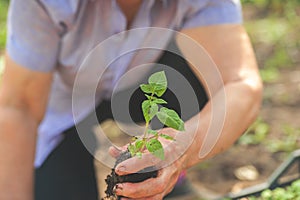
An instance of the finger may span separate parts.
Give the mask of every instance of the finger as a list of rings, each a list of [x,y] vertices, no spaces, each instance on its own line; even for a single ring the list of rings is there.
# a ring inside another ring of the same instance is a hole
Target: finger
[[[115,146],[110,146],[108,152],[111,156],[116,158],[120,156],[121,153],[127,150],[128,145],[126,145],[121,147]]]
[[[117,184],[116,189],[115,191],[117,195],[121,196],[125,196],[129,198],[139,199],[148,198],[155,198],[159,197],[159,199],[162,199],[162,197],[170,192],[173,188],[176,183],[179,173],[174,167],[170,167],[159,171],[159,174],[157,178],[151,178],[139,183],[125,183]]]
[[[111,156],[115,158],[116,158],[121,154],[122,150],[119,148],[115,146],[111,146],[111,148],[110,146],[108,151]]]
[[[157,178],[151,178],[142,182],[136,183],[124,183],[118,184],[115,191],[118,196],[123,196],[129,198],[137,199],[149,197],[157,195],[163,193],[166,186],[161,179]]]
[[[135,198],[134,199],[130,198],[122,197],[121,200],[162,200],[163,199],[163,195],[159,194],[159,195],[152,196],[143,198],[137,198],[139,199]]]
[[[151,196],[146,198],[138,199],[139,200],[162,200],[164,196],[161,194],[157,194],[159,195]]]
[[[177,148],[178,147],[174,145],[170,145],[165,148],[165,160],[161,160],[161,159],[148,152],[149,153],[143,153],[142,158],[135,156],[124,161],[120,163],[116,166],[115,172],[119,175],[124,175],[138,172],[145,169],[145,168],[155,166],[157,170],[168,166],[172,163],[180,158],[182,154]]]
[[[158,158],[149,153],[146,153],[142,155],[142,157],[143,158],[133,157],[122,162],[117,165],[115,170],[118,175],[124,175],[138,172],[148,167],[155,166],[159,164],[157,163],[163,162]]]

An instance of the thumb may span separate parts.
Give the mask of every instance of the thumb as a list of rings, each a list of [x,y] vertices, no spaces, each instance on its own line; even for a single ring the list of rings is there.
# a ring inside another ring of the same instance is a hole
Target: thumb
[[[111,156],[115,158],[119,157],[119,155],[123,152],[127,150],[127,146],[129,145],[126,145],[122,147],[112,146],[110,146],[108,152]]]

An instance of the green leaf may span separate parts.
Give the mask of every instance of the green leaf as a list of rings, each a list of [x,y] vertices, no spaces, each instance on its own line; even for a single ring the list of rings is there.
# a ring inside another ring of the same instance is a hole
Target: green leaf
[[[151,153],[155,156],[161,159],[162,160],[164,160],[164,150],[162,145],[159,140],[155,139],[152,139],[146,143],[146,147],[150,153]]]
[[[157,104],[167,104],[167,102],[163,99],[159,98],[155,98],[154,100],[153,98],[153,102]]]
[[[148,80],[150,86],[154,88],[154,93],[159,97],[163,95],[167,88],[167,79],[164,71],[159,71],[161,72],[157,72],[151,75]]]
[[[129,143],[128,147],[127,147],[132,157],[135,156],[136,152],[136,147],[134,145],[130,144]]]
[[[151,102],[150,107],[149,113],[150,119],[150,120],[155,116],[158,111],[158,105],[155,103]]]
[[[154,130],[148,129],[147,131],[149,134],[156,135],[158,134],[158,132]]]
[[[164,71],[160,71],[160,72],[153,73],[149,78],[148,81],[151,85],[153,83],[161,85],[165,87],[167,87],[167,81],[166,76]]]
[[[141,152],[137,152],[136,155],[138,158],[142,158],[142,153]]]
[[[152,86],[148,84],[142,84],[141,83],[140,88],[144,93],[150,93],[151,94],[154,90],[153,86]]]
[[[300,180],[296,180],[298,181],[294,181],[291,186],[294,191],[298,191],[300,194]]]
[[[142,104],[142,109],[144,117],[146,122],[148,122],[155,116],[158,111],[158,105],[150,100],[144,100]]]
[[[135,143],[135,144],[136,151],[140,151],[143,149],[140,149],[144,146],[145,142],[144,140],[137,140]]]
[[[159,84],[153,83],[150,84],[150,85],[153,89],[153,93],[159,97],[161,97],[165,92],[167,88],[167,87],[164,86]]]
[[[151,101],[149,100],[144,100],[142,103],[142,107],[143,115],[145,119],[146,122],[149,122],[150,120],[149,111],[150,113],[150,107]]]
[[[151,99],[154,98],[150,95],[145,94],[145,95],[149,101]]]
[[[174,140],[172,141],[176,140],[171,136],[164,134],[160,134],[160,137],[164,138],[168,140]]]
[[[183,131],[184,129],[184,123],[179,116],[174,110],[163,107],[160,110],[156,115],[161,122],[162,123],[167,126],[173,128],[177,130]]]

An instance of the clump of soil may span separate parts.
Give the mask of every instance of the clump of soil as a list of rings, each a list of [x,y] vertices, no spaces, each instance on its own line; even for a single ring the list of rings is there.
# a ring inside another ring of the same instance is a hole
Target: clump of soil
[[[102,200],[116,200],[121,198],[117,196],[114,191],[116,184],[125,182],[129,182],[134,183],[141,182],[147,179],[152,178],[156,178],[158,174],[158,171],[154,168],[156,167],[149,167],[142,170],[136,173],[120,176],[116,173],[114,168],[120,163],[132,157],[129,151],[125,151],[118,157],[115,163],[115,165],[111,172],[111,174],[107,176],[105,180],[107,187],[106,192],[105,190],[106,197],[102,198]]]

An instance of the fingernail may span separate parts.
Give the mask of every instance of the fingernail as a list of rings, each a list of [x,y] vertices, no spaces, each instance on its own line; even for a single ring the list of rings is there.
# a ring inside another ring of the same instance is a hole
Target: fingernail
[[[123,190],[123,188],[122,184],[117,184],[116,187],[116,189],[121,190]]]
[[[117,168],[117,172],[120,173],[121,172],[122,173],[123,171],[124,173],[126,168],[123,166]]]
[[[123,186],[120,184],[116,184],[113,189],[113,193],[116,193],[121,191],[122,189],[123,191]]]

